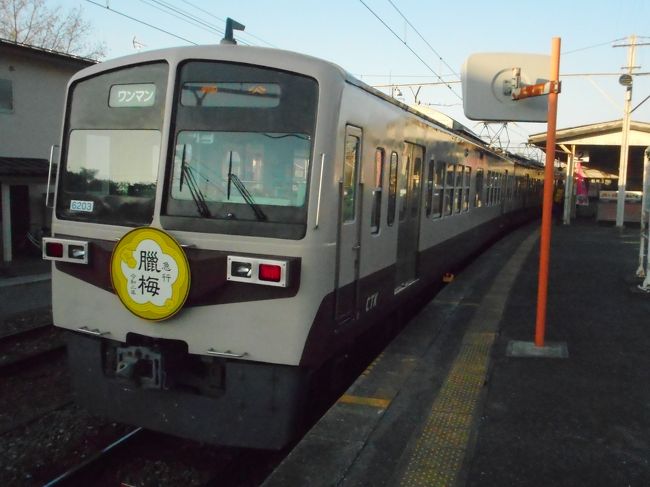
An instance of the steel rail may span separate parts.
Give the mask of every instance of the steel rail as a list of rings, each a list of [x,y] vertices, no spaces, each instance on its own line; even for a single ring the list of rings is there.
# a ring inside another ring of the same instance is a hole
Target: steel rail
[[[45,484],[44,487],[58,487],[66,485],[80,485],[76,482],[84,476],[89,474],[91,470],[100,466],[102,462],[106,461],[122,447],[135,437],[139,435],[143,431],[143,428],[136,428],[93,455],[89,457],[84,461],[68,470],[59,476]]]

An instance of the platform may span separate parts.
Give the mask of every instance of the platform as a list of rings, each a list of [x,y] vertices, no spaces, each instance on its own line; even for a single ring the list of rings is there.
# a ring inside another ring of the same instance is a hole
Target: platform
[[[31,256],[16,259],[10,263],[0,263],[0,337],[26,329],[40,326],[51,322],[51,262],[45,261],[39,256]]]
[[[514,357],[505,354],[511,341],[533,341],[538,267],[538,225],[521,228],[495,244],[468,267],[430,302],[311,430],[263,484],[268,487],[292,485],[327,486],[551,486],[645,486],[650,485],[650,295],[629,292],[638,261],[638,229],[621,230],[579,222],[571,226],[553,226],[547,330],[547,341],[566,344],[568,358]]]

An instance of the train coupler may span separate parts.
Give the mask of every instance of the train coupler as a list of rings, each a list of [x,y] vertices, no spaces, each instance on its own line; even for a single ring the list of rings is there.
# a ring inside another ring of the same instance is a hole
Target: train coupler
[[[144,388],[157,389],[161,389],[164,383],[163,374],[162,354],[154,351],[146,347],[134,346],[127,347],[118,347],[116,350],[116,359],[117,357],[115,372],[116,377],[132,381]]]

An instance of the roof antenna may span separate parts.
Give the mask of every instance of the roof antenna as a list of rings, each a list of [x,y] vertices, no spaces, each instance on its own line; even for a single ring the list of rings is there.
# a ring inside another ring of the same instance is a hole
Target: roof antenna
[[[242,24],[228,17],[226,20],[226,27],[225,34],[224,38],[220,42],[220,44],[225,44],[236,45],[237,43],[233,35],[233,30],[239,30],[241,31],[245,30],[245,26]]]

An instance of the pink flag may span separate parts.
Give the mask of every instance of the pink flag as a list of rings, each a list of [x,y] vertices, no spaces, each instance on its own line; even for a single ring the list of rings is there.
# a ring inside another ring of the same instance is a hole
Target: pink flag
[[[589,204],[588,194],[585,182],[584,172],[580,161],[576,162],[576,204],[583,206],[588,206]]]

